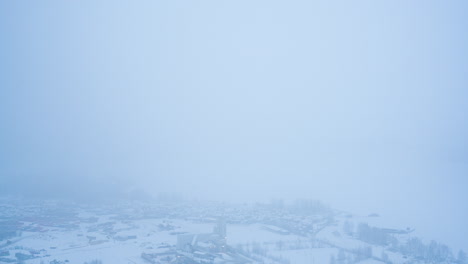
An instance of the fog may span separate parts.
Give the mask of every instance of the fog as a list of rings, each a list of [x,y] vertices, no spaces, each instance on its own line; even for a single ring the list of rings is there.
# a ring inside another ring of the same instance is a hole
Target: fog
[[[151,195],[174,193],[189,199],[246,202],[308,198],[321,200],[334,207],[359,214],[378,213],[398,225],[411,226],[429,239],[437,239],[455,248],[467,248],[468,192],[468,73],[467,2],[459,1],[214,1],[2,1],[0,7],[0,194],[54,196],[107,195],[138,189]]]

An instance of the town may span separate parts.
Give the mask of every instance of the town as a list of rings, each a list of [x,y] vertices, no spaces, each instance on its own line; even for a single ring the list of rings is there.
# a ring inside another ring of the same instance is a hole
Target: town
[[[0,263],[54,264],[77,263],[81,264],[118,263],[182,264],[235,263],[241,264],[254,263],[288,264],[299,263],[421,263],[466,263],[466,254],[462,251],[457,254],[452,253],[449,247],[433,241],[429,245],[414,236],[414,229],[406,227],[390,228],[383,226],[381,218],[376,213],[363,216],[358,216],[332,209],[320,202],[307,200],[286,204],[279,202],[248,204],[234,204],[210,202],[170,201],[122,201],[110,203],[92,204],[58,201],[40,201],[18,200],[10,197],[0,199]]]

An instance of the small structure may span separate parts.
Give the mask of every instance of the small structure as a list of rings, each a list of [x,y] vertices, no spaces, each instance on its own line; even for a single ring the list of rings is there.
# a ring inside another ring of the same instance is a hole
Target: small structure
[[[226,246],[226,224],[223,219],[219,219],[217,223],[214,228],[212,233],[192,234],[182,234],[178,235],[177,240],[177,249],[183,251],[191,253],[198,251],[208,252],[215,253],[224,251]]]

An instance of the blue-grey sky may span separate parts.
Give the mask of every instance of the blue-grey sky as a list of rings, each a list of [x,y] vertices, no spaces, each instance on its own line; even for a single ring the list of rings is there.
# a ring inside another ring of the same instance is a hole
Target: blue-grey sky
[[[468,1],[373,1],[274,1],[270,0],[130,1],[1,1],[0,6],[0,178],[3,192],[12,187],[17,192],[28,190],[28,182],[47,190],[60,187],[64,193],[91,185],[106,188],[123,185],[146,189],[149,193],[178,192],[194,198],[251,201],[278,198],[292,199],[304,197],[321,199],[336,207],[360,213],[376,211],[399,222],[410,223],[434,238],[456,247],[467,247],[468,227],[468,49]]]

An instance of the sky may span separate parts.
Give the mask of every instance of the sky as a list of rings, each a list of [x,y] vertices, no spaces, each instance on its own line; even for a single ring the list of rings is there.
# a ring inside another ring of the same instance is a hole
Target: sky
[[[150,193],[179,193],[191,199],[234,201],[267,201],[273,198],[291,200],[299,198],[319,199],[337,208],[361,214],[376,212],[398,223],[414,226],[424,234],[455,247],[467,249],[468,225],[468,59],[468,1],[421,1],[365,1],[239,0],[69,1],[0,1],[0,193],[11,194],[53,193],[57,194],[110,193],[116,189],[138,188]]]

